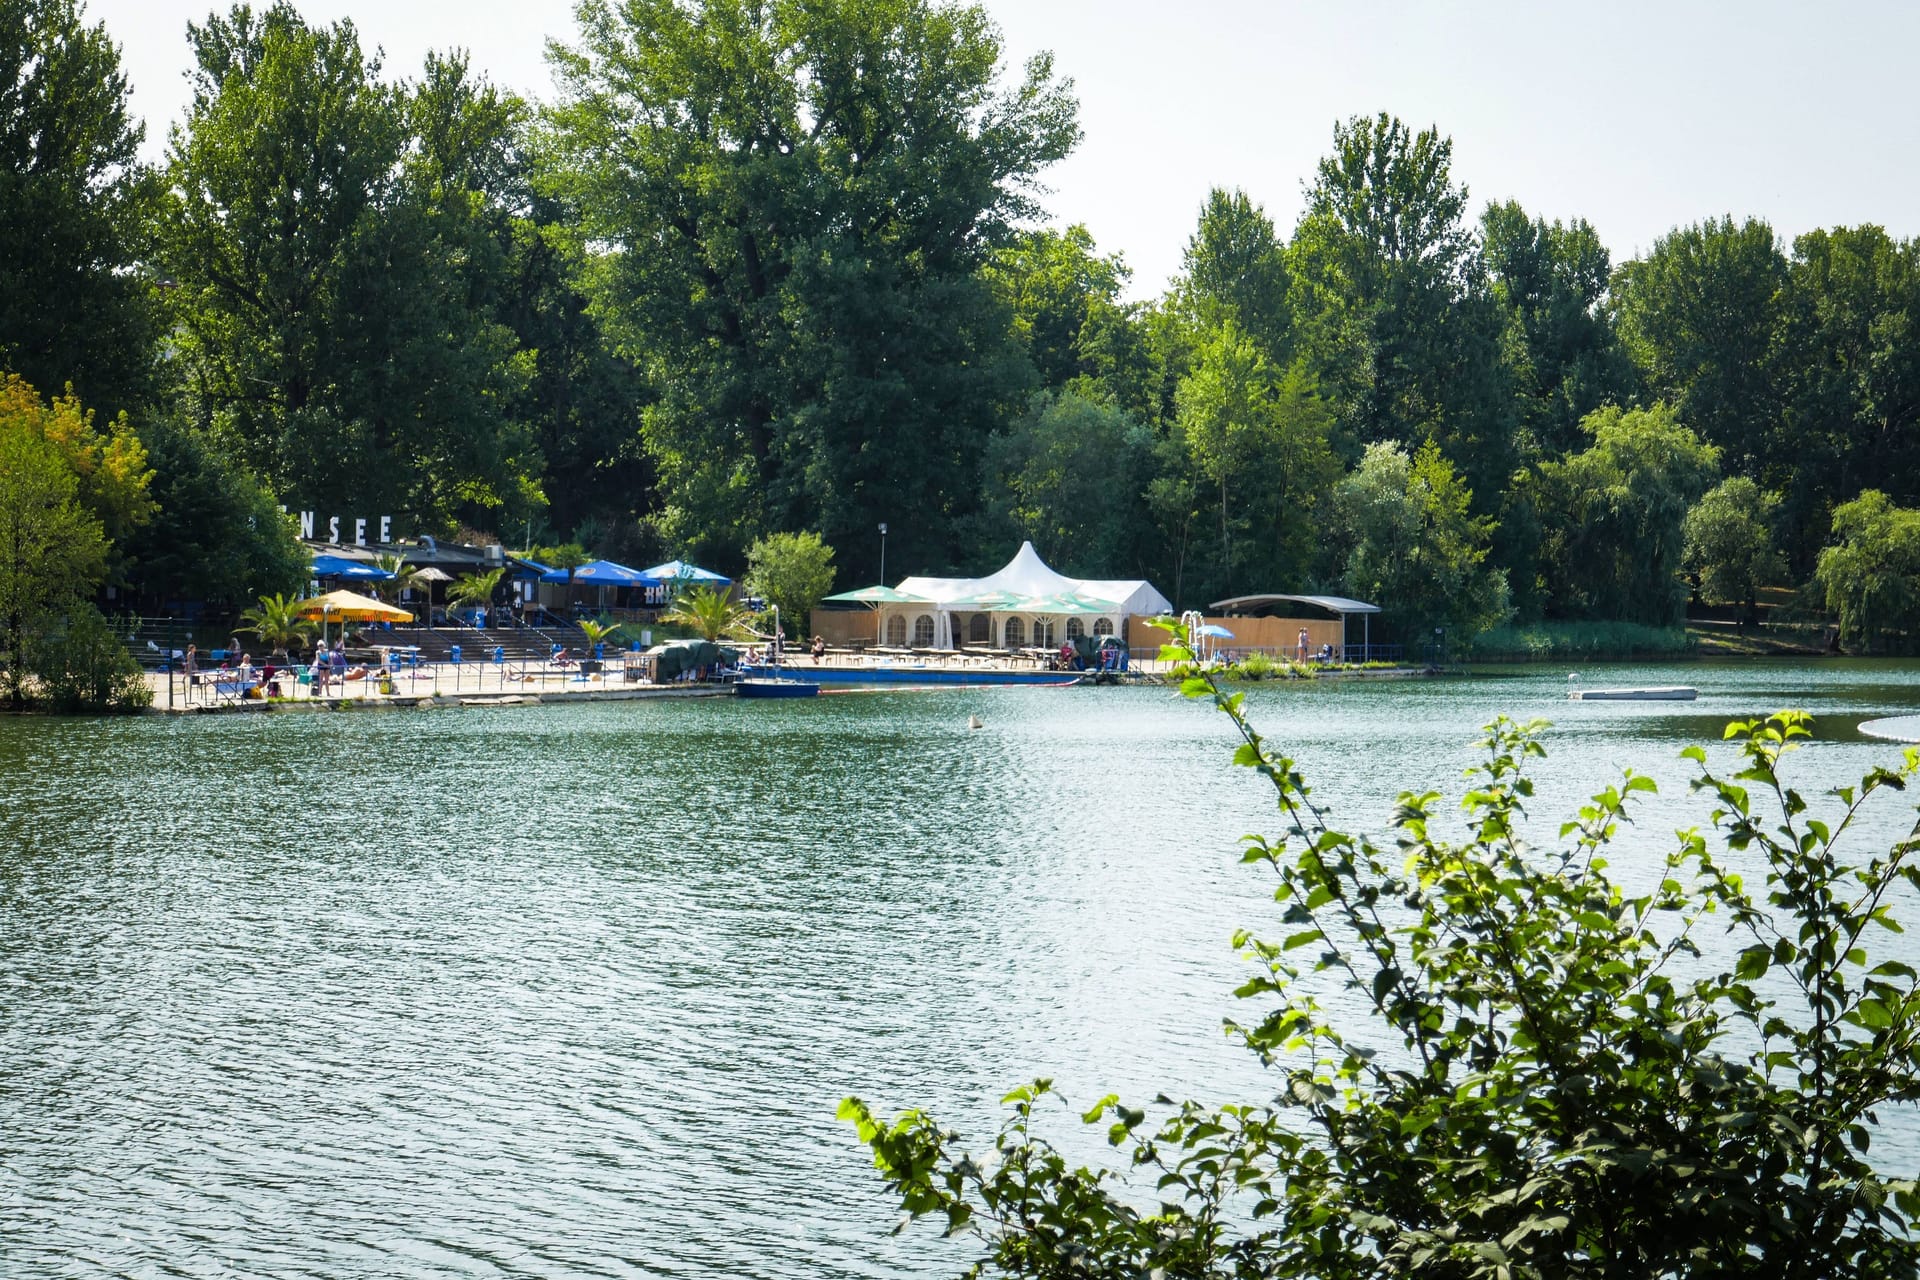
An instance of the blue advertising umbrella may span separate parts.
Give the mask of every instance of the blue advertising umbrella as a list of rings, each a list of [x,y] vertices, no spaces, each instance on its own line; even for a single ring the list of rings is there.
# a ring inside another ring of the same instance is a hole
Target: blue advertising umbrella
[[[731,584],[732,579],[679,560],[674,560],[644,570],[646,576],[659,580],[662,584],[674,581],[691,582],[718,586]]]
[[[580,566],[573,571],[571,580],[566,569],[553,569],[540,575],[542,581],[560,583],[572,582],[576,584],[599,586],[629,586],[656,587],[664,584],[655,576],[606,560],[596,560]]]
[[[1224,627],[1217,624],[1208,624],[1196,629],[1195,634],[1200,636],[1224,639],[1234,639],[1233,633]]]
[[[319,577],[362,580],[392,580],[396,574],[369,563],[337,556],[323,554],[313,557],[312,571],[313,577]]]

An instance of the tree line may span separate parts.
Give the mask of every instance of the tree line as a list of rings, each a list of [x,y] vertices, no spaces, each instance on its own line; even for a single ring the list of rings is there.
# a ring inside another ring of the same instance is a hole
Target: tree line
[[[145,601],[244,600],[291,584],[278,507],[401,512],[403,530],[582,548],[628,562],[687,556],[734,569],[769,534],[817,532],[853,582],[877,578],[883,521],[896,565],[932,573],[986,570],[1021,536],[1074,575],[1151,578],[1184,606],[1251,591],[1331,590],[1380,602],[1403,636],[1547,619],[1676,624],[1690,596],[1752,610],[1760,586],[1800,586],[1863,648],[1920,642],[1920,527],[1914,447],[1920,404],[1920,249],[1872,225],[1816,231],[1786,243],[1761,219],[1714,218],[1675,228],[1640,259],[1617,263],[1585,220],[1551,221],[1510,201],[1476,208],[1452,171],[1452,140],[1385,115],[1338,122],[1289,234],[1242,190],[1209,193],[1171,286],[1157,299],[1129,300],[1129,269],[1084,227],[1043,225],[1042,177],[1080,138],[1073,88],[1044,54],[1012,68],[983,10],[934,0],[581,0],[572,39],[553,45],[554,100],[535,104],[492,84],[456,51],[392,73],[349,22],[311,24],[289,3],[216,12],[189,27],[191,99],[158,164],[144,165],[117,46],[76,0],[23,0],[0,15],[0,221],[25,233],[0,239],[0,366],[51,403],[63,395],[125,428],[144,448],[153,513],[115,539],[103,580]]]

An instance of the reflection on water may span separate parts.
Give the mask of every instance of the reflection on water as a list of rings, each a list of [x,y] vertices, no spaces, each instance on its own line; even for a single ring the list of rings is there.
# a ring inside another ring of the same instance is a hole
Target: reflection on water
[[[986,1131],[1007,1086],[1044,1073],[1083,1102],[1101,1093],[1258,1096],[1259,1074],[1219,1033],[1239,970],[1226,939],[1269,918],[1265,884],[1233,856],[1239,834],[1271,825],[1271,800],[1255,776],[1226,768],[1225,721],[1156,689],[979,691],[834,697],[807,703],[644,703],[388,714],[0,724],[0,1273],[11,1275],[609,1275],[868,1276],[952,1273],[960,1255],[926,1236],[888,1237],[895,1215],[833,1106],[848,1091],[886,1108],[924,1103],[972,1134]],[[1823,717],[1799,768],[1831,786],[1900,751],[1855,735],[1857,721],[1920,708],[1920,666],[1813,663],[1581,669],[1583,683],[1696,684],[1696,704],[1567,703],[1565,671],[1516,669],[1439,682],[1261,687],[1252,696],[1260,726],[1299,760],[1340,823],[1378,831],[1398,789],[1455,786],[1477,726],[1498,712],[1557,721],[1534,808],[1545,838],[1572,802],[1627,765],[1663,782],[1615,862],[1628,877],[1702,817],[1675,753],[1736,717],[1794,704]]]

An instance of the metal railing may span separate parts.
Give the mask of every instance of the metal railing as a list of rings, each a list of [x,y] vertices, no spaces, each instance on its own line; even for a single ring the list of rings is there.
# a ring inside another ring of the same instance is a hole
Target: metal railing
[[[525,654],[510,656],[497,647],[492,653],[470,659],[465,655],[440,661],[399,662],[382,668],[358,664],[341,669],[333,664],[299,663],[275,667],[272,682],[263,680],[265,667],[200,670],[190,677],[178,663],[157,672],[156,704],[170,708],[229,705],[251,700],[296,702],[425,697],[555,692],[577,687],[608,687],[639,682],[642,665],[623,652],[605,659],[578,658],[561,661]]]

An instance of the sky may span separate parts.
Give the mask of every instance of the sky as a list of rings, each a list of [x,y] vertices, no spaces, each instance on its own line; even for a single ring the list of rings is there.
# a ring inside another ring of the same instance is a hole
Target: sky
[[[1920,114],[1912,95],[1914,50],[1920,47],[1920,5],[1907,0],[1791,4],[1768,0],[1614,0],[1606,5],[1379,0],[984,0],[1003,30],[1012,65],[1045,48],[1076,86],[1085,138],[1077,152],[1045,175],[1053,220],[1086,223],[1103,251],[1124,254],[1136,298],[1156,296],[1173,273],[1210,187],[1243,187],[1287,233],[1337,120],[1385,111],[1453,138],[1455,178],[1469,188],[1475,208],[1513,198],[1537,216],[1590,221],[1619,261],[1646,250],[1671,227],[1722,214],[1765,217],[1785,240],[1815,227],[1875,222],[1901,237],[1920,235]],[[383,48],[388,75],[415,75],[426,51],[460,45],[494,81],[537,99],[552,95],[544,42],[572,37],[572,0],[296,0],[310,22],[351,18],[365,45]],[[86,11],[120,42],[153,159],[185,104],[186,23],[209,12],[208,0],[86,0]]]

